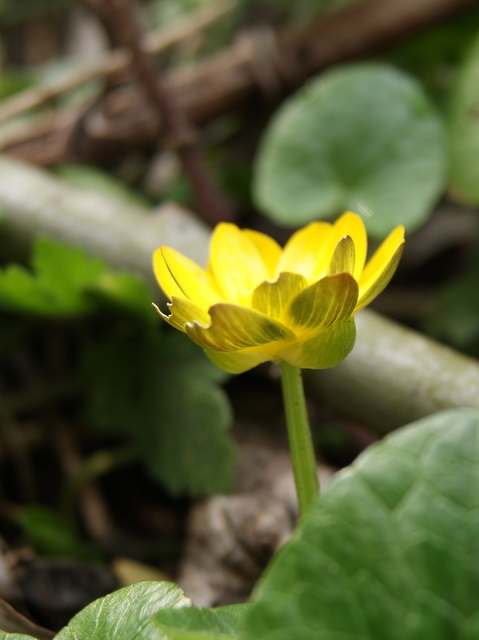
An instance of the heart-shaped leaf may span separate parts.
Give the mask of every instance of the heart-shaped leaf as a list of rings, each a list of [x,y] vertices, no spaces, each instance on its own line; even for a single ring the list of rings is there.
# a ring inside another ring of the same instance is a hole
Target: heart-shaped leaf
[[[257,205],[273,220],[283,225],[298,226],[318,218],[329,218],[347,210],[363,213],[369,233],[382,237],[396,225],[403,224],[410,230],[424,221],[445,185],[446,155],[442,122],[421,88],[413,78],[389,66],[376,64],[356,64],[330,71],[310,82],[285,103],[271,123],[261,147],[257,161],[254,194]]]

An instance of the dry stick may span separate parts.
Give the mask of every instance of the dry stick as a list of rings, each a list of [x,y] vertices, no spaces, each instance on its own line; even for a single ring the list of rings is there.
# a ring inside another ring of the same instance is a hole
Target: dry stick
[[[32,87],[0,102],[0,124],[31,109],[40,107],[88,81],[100,78],[108,78],[127,70],[130,63],[128,54],[122,50],[106,52],[60,80],[55,80],[52,84]],[[190,37],[215,22],[233,9],[235,4],[229,0],[203,7],[184,18],[180,19],[169,27],[155,30],[145,36],[143,45],[145,52],[152,54],[161,52]]]
[[[111,18],[120,35],[131,55],[131,59],[139,79],[148,98],[154,108],[159,111],[165,129],[172,145],[179,155],[186,175],[190,182],[195,194],[199,211],[205,220],[213,225],[221,221],[233,219],[233,208],[226,198],[216,187],[210,177],[200,151],[196,133],[177,105],[172,93],[165,85],[161,76],[153,65],[151,59],[146,53],[141,44],[141,35],[133,13],[126,0],[104,0],[110,10]]]
[[[266,60],[264,46],[235,46],[201,63],[193,69],[175,71],[165,77],[164,84],[174,93],[176,101],[190,122],[201,124],[240,106],[257,94],[258,84],[258,68],[269,62],[270,69],[277,72],[284,85],[292,88],[302,82],[304,75],[310,75],[330,65],[378,51],[434,23],[477,5],[477,0],[368,0],[338,12],[322,17],[306,27],[279,35]],[[89,136],[77,160],[96,158],[108,152],[113,141],[124,148],[147,143],[158,131],[158,120],[145,108],[145,101],[138,91],[120,89],[106,96],[99,109],[85,120],[85,130]],[[59,110],[48,119],[16,133],[2,135],[0,150],[6,150],[28,161],[45,165],[63,162],[65,157],[65,143],[81,114],[78,109]],[[302,73],[292,74],[287,71],[297,68]],[[108,113],[108,118],[103,117],[103,112]]]

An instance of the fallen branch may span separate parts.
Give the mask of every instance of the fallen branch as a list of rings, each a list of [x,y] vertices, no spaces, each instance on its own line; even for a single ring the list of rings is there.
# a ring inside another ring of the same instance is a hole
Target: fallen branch
[[[355,348],[343,363],[333,369],[308,373],[308,379],[314,395],[344,414],[356,417],[383,433],[441,410],[460,407],[471,407],[479,409],[479,362],[371,311],[361,311],[357,318],[358,333]]]
[[[307,27],[277,36],[268,30],[242,37],[232,48],[201,63],[193,69],[173,71],[164,82],[189,121],[202,124],[253,99],[262,93],[273,99],[300,85],[306,77],[328,66],[376,52],[434,23],[477,5],[477,0],[367,0],[343,10],[320,18]],[[82,135],[74,149],[74,159],[85,161],[129,148],[147,144],[159,133],[157,116],[138,89],[121,87],[107,94],[101,102],[86,114],[82,108],[59,110],[44,120],[16,133],[4,134],[0,140],[0,150],[9,152],[37,164],[54,164],[63,162],[71,150],[69,142],[78,122],[82,117]]]
[[[205,263],[208,250],[209,232],[204,225],[187,212],[173,206],[157,214],[127,205],[113,198],[70,187],[43,171],[6,157],[0,157],[0,209],[3,213],[2,234],[10,243],[12,236],[30,245],[38,235],[47,235],[82,247],[89,252],[100,256],[115,267],[137,271],[159,296],[159,291],[152,274],[151,253],[160,244],[171,245],[200,263]],[[442,409],[465,406],[479,408],[479,362],[369,311],[362,311],[358,317],[358,337],[354,350],[343,363],[333,370],[308,372],[311,396],[330,403],[340,410],[381,430],[386,431]]]
[[[141,275],[146,281],[153,283],[151,264],[152,253],[160,244],[167,244],[201,262],[205,260],[209,235],[206,227],[189,212],[172,203],[165,204],[157,210],[149,211],[102,194],[73,187],[43,171],[7,157],[0,156],[0,209],[2,213],[0,236],[3,245],[25,247],[32,243],[36,237],[43,235],[81,247],[89,253],[102,258],[114,267],[133,271]],[[159,290],[155,283],[153,290]]]

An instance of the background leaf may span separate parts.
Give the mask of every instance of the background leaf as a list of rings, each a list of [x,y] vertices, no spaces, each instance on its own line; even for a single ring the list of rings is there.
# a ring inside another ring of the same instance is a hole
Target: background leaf
[[[244,639],[294,640],[400,640],[416,638],[423,640],[476,640],[479,636],[477,597],[479,590],[479,415],[478,411],[465,409],[439,413],[400,430],[365,452],[350,469],[339,474],[315,506],[314,511],[294,539],[273,563],[256,595],[256,602],[246,620],[247,630]]]
[[[161,630],[150,622],[151,617],[162,608],[190,607],[190,602],[184,595],[180,588],[171,583],[147,581],[128,586],[113,593],[97,600],[77,614],[64,629],[55,636],[55,640],[168,640]]]
[[[61,315],[74,315],[91,311],[92,301],[86,294],[87,289],[94,286],[102,275],[107,272],[107,267],[101,260],[89,257],[82,250],[45,238],[39,238],[35,244],[32,259],[32,271],[13,263],[0,271],[0,306],[10,310],[50,316]]]
[[[202,495],[229,489],[234,474],[235,448],[228,434],[231,418],[230,406],[226,395],[217,383],[225,377],[206,358],[203,353],[184,336],[176,333],[146,331],[140,326],[135,329],[120,327],[116,333],[110,333],[107,341],[102,340],[85,354],[84,376],[91,389],[88,400],[88,421],[105,432],[126,434],[135,443],[149,472],[174,494]]]
[[[371,234],[381,237],[398,224],[405,224],[409,231],[423,222],[444,187],[446,166],[444,133],[441,121],[420,87],[413,78],[389,66],[376,64],[357,64],[327,72],[309,83],[285,103],[271,123],[259,152],[254,192],[255,203],[273,220],[283,225],[298,226],[318,218],[328,218],[348,210],[366,214],[365,222]]]
[[[465,60],[450,97],[449,137],[450,155],[450,182],[453,193],[466,203],[479,204],[479,168],[477,160],[479,152],[479,37],[478,37]]]

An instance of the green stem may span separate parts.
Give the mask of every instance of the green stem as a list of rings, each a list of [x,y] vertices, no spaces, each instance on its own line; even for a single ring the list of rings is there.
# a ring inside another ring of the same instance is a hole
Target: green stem
[[[301,370],[285,361],[280,361],[283,396],[293,470],[299,507],[300,517],[305,516],[310,510],[315,498],[319,492],[319,484],[317,470],[317,466],[306,407]]]

